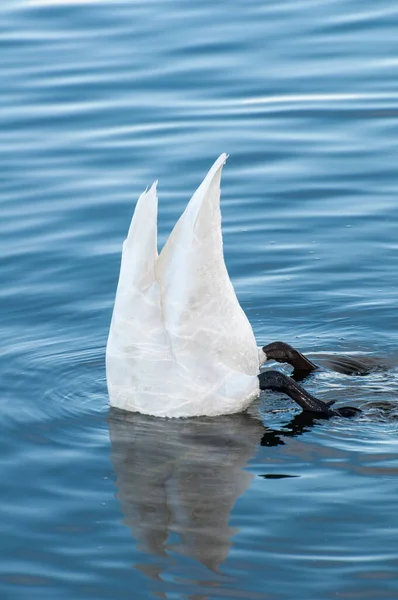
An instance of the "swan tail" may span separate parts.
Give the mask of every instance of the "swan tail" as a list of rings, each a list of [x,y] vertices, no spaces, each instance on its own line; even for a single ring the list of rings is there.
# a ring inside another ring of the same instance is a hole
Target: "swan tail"
[[[144,289],[154,281],[155,275],[155,262],[158,256],[157,247],[157,217],[158,209],[157,186],[157,181],[152,184],[150,189],[141,194],[137,202],[130,225],[127,237],[123,244],[122,261],[119,282],[119,287],[128,289],[133,286],[140,289]]]
[[[163,316],[174,350],[191,369],[190,361],[195,357],[196,362],[212,369],[217,362],[234,371],[256,376],[259,366],[258,352],[252,328],[237,299],[225,265],[221,227],[220,192],[221,172],[228,156],[223,153],[216,161],[193,196],[169,237],[156,263],[156,278],[161,288]],[[209,364],[210,356],[213,367]]]
[[[106,366],[110,403],[120,408],[160,416],[184,416],[226,414],[243,410],[258,392],[258,353],[252,329],[237,299],[224,262],[221,228],[220,189],[221,171],[227,157],[224,153],[215,163],[191,199],[185,211],[177,223],[159,256],[157,252],[157,197],[155,184],[139,197],[123,249],[120,273],[106,353]]]
[[[123,244],[121,267],[106,352],[106,366],[108,387],[111,405],[126,409],[143,411],[142,396],[139,392],[155,373],[158,360],[167,361],[170,353],[161,314],[160,289],[155,279],[155,265],[157,257],[157,195],[155,182],[152,187],[141,195],[137,202],[127,237]]]

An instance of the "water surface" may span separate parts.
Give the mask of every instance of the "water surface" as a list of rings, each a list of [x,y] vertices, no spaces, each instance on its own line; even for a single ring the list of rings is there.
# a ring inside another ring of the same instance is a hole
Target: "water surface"
[[[0,67],[0,175],[2,285],[0,289],[2,476],[0,486],[1,598],[23,599],[212,598],[267,600],[350,598],[384,600],[398,595],[398,524],[396,516],[398,461],[396,412],[371,407],[374,402],[398,403],[397,302],[398,12],[395,2],[356,0],[237,2],[94,1],[16,0],[1,4]],[[159,240],[161,244],[214,159],[223,151],[231,154],[223,174],[222,203],[226,263],[239,298],[252,324],[259,344],[282,338],[316,359],[325,353],[362,354],[388,359],[389,367],[364,377],[339,375],[325,369],[311,376],[304,385],[321,398],[364,407],[361,419],[308,422],[291,402],[278,394],[267,393],[244,414],[214,419],[167,421],[109,411],[104,370],[104,352],[117,280],[121,247],[137,196],[154,180],[159,178]]]

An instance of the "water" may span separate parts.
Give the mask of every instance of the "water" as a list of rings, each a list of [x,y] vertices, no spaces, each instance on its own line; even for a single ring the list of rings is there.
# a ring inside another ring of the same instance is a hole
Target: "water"
[[[398,461],[396,412],[372,408],[371,401],[398,402],[397,346],[398,88],[397,5],[391,1],[341,0],[286,2],[163,2],[159,0],[112,2],[22,1],[1,4],[0,69],[1,335],[1,480],[0,484],[1,598],[23,599],[182,598],[193,599],[314,600],[334,598],[385,600],[398,597],[398,526],[396,515]],[[226,262],[239,298],[253,326],[259,344],[284,339],[316,359],[322,352],[359,353],[389,359],[390,368],[360,378],[322,370],[305,381],[306,388],[321,398],[364,407],[359,420],[305,421],[290,400],[269,392],[244,415],[192,421],[164,421],[109,412],[104,369],[104,353],[118,273],[121,246],[137,196],[159,177],[161,244],[211,163],[223,150],[232,154],[224,170],[222,203]]]

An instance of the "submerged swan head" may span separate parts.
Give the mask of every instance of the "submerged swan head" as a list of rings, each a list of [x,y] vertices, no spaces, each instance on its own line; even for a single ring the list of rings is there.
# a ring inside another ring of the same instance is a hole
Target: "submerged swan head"
[[[225,265],[221,232],[220,187],[221,172],[227,158],[223,153],[214,164],[188,204],[159,255],[157,251],[157,202],[156,183],[138,199],[128,234],[123,246],[120,274],[106,353],[107,381],[111,405],[123,409],[163,417],[180,417],[229,414],[244,410],[259,393],[258,375],[260,362],[264,361],[265,354],[258,351],[251,326],[237,299]]]

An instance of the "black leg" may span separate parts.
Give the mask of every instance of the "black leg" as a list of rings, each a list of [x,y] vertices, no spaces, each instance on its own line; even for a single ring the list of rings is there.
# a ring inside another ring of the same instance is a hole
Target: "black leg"
[[[366,375],[372,372],[388,369],[388,361],[369,356],[356,356],[352,357],[343,355],[328,355],[326,354],[319,357],[321,363],[330,369],[343,374],[350,375]],[[300,381],[313,371],[319,367],[312,362],[297,350],[288,344],[280,341],[269,343],[262,348],[267,357],[267,360],[274,360],[278,362],[290,364],[294,370],[292,376],[296,381]]]
[[[276,391],[280,391],[286,394],[294,400],[305,411],[310,412],[321,418],[329,418],[333,416],[351,417],[362,411],[352,407],[344,407],[335,410],[330,408],[333,402],[326,403],[313,396],[291,378],[275,370],[271,370],[263,372],[259,375],[260,389],[264,390],[268,389]]]
[[[297,375],[297,378],[301,378],[301,379],[311,372],[318,368],[318,367],[298,351],[288,344],[283,342],[278,341],[267,345],[262,348],[264,353],[266,354],[267,360],[274,360],[278,362],[289,363],[293,368]]]

